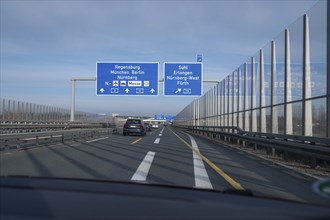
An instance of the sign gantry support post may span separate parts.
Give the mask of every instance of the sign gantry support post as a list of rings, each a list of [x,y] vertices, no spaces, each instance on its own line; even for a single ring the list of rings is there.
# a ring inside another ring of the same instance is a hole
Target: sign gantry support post
[[[74,122],[75,118],[75,82],[78,81],[96,81],[96,77],[81,77],[77,78],[72,78],[71,81],[71,109],[70,118],[70,122]]]

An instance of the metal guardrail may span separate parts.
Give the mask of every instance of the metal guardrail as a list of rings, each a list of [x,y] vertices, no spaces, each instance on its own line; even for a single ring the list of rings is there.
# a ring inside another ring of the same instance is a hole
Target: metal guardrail
[[[330,138],[325,138],[305,136],[274,134],[252,132],[248,132],[243,130],[238,127],[230,126],[177,126],[197,134],[209,136],[227,141],[235,141],[240,144],[244,146],[249,145],[265,147],[267,150],[267,152],[275,153],[275,150],[279,150],[283,152],[283,157],[286,161],[288,158],[288,153],[292,153],[296,155],[307,157],[310,159],[310,167],[315,168],[317,164],[316,159],[324,160],[330,162]]]
[[[74,140],[93,138],[105,135],[109,135],[113,132],[113,128],[100,128],[98,129],[83,129],[55,131],[42,132],[24,133],[0,134],[0,151],[2,151],[11,149],[15,149],[20,150],[26,148],[40,146],[48,144],[53,144],[57,142],[62,143],[69,141],[76,141]]]
[[[110,123],[0,123],[0,134],[16,133],[31,132],[37,132],[46,131],[61,130],[82,129],[103,128],[114,128],[116,124]]]

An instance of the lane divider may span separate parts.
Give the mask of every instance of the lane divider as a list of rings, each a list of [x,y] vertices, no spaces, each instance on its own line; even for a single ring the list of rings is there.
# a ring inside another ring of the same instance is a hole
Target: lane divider
[[[205,162],[214,170],[221,176],[231,185],[236,189],[239,190],[244,190],[244,188],[237,182],[228,175],[223,171],[207,158],[204,156],[199,152],[195,149],[188,143],[178,135],[171,129],[168,129],[179,139],[187,146],[191,149],[199,156],[203,159],[204,163]]]
[[[135,144],[144,138],[141,138],[143,137],[140,138],[136,140],[131,143],[132,144],[134,145]]]
[[[131,179],[133,181],[146,181],[147,176],[149,172],[151,165],[155,155],[155,152],[149,151],[139,166],[134,174]]]
[[[213,189],[213,187],[210,180],[206,170],[205,167],[205,166],[201,157],[193,151],[193,163],[194,167],[195,185],[196,187],[203,188]],[[199,150],[198,146],[196,142],[192,136],[188,134],[189,138],[190,138],[191,144],[194,149],[199,152]]]
[[[154,142],[155,144],[159,144],[160,140],[160,138],[156,138]],[[160,137],[161,137],[164,129],[164,126],[158,135]]]
[[[87,141],[85,142],[88,143],[93,142],[105,139],[110,138],[108,137],[103,137],[105,138],[101,138]]]

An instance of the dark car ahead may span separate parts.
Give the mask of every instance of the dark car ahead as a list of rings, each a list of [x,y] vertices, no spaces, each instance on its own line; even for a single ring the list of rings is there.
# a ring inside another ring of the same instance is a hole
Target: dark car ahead
[[[126,123],[124,124],[123,133],[124,136],[132,134],[135,134],[143,136],[146,135],[146,129],[143,121],[141,120],[143,119],[127,119]]]
[[[148,122],[144,122],[144,126],[145,124],[146,131],[151,132],[151,126]]]

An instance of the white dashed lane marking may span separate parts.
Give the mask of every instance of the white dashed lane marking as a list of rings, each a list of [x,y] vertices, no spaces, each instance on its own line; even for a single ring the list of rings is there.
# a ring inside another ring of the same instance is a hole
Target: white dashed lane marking
[[[131,179],[133,181],[145,181],[149,172],[151,165],[155,155],[155,152],[149,151],[139,166],[134,174]]]
[[[213,189],[213,187],[210,181],[209,177],[205,168],[203,160],[201,159],[199,155],[197,155],[193,150],[193,163],[194,167],[195,185],[196,187]],[[198,146],[196,142],[192,136],[188,135],[191,141],[191,144],[194,149],[199,152],[199,150]]]
[[[93,139],[95,140],[86,141],[86,143],[94,142],[97,141],[109,138],[110,137],[103,137],[105,138]]]

